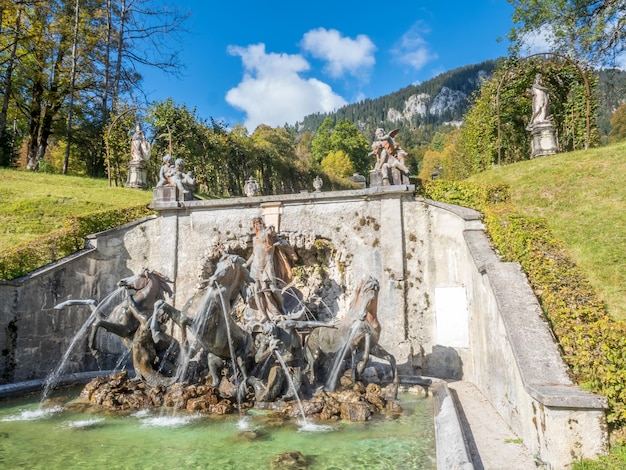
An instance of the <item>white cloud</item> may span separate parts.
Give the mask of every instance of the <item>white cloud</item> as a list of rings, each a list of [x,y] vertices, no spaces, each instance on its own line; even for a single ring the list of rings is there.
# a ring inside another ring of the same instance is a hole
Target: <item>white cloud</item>
[[[226,101],[231,105],[242,110],[246,113],[245,127],[251,132],[260,124],[266,124],[273,127],[281,126],[286,123],[293,124],[309,114],[317,112],[330,112],[348,103],[343,98],[334,92],[330,86],[314,78],[304,79],[299,75],[311,69],[309,63],[300,55],[266,53],[264,43],[244,47],[228,46],[228,52],[232,55],[241,56],[244,69],[244,77],[238,85],[227,92]]]
[[[325,71],[335,78],[348,74],[362,78],[375,64],[374,54],[376,47],[369,37],[361,34],[354,39],[343,37],[339,31],[333,29],[317,28],[304,34],[301,44],[302,48],[316,58],[326,61]]]
[[[420,70],[427,63],[433,60],[437,59],[437,55],[422,36],[430,31],[420,22],[417,22],[406,32],[402,36],[392,49],[392,53],[400,62],[408,65],[416,70]]]
[[[520,55],[523,56],[531,55],[550,51],[553,49],[554,39],[554,33],[552,27],[549,25],[544,25],[539,28],[531,32],[525,33],[521,38],[521,42]]]

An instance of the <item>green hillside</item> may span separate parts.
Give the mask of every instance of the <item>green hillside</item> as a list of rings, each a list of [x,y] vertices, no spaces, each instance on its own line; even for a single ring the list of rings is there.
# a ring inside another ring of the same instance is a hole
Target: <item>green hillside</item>
[[[616,319],[626,319],[626,141],[608,146],[584,151],[571,152],[522,162],[498,168],[473,176],[469,181],[493,183],[506,183],[511,187],[512,201],[524,215],[546,218],[556,236],[564,242],[572,257],[607,304],[611,315]]]
[[[0,169],[0,197],[2,201],[0,212],[0,248],[4,251],[9,247],[32,240],[42,235],[62,227],[65,220],[70,217],[88,214],[99,211],[148,204],[152,198],[152,192],[116,187],[109,187],[107,180],[68,176],[4,169]]]

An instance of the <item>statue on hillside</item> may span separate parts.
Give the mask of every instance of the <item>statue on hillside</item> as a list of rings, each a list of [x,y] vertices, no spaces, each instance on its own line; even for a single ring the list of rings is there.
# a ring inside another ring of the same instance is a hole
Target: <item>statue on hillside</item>
[[[541,81],[542,79],[542,75],[537,73],[533,84],[529,90],[532,96],[532,113],[528,128],[529,129],[538,124],[549,122],[550,118],[549,111],[549,89],[542,85]]]
[[[159,173],[159,179],[156,186],[159,187],[170,185],[170,178],[173,166],[173,160],[170,154],[166,154],[162,159],[162,164]]]
[[[126,186],[135,189],[146,189],[148,186],[146,161],[147,162],[151,155],[151,145],[146,139],[144,132],[139,122],[135,127],[135,131],[132,137],[130,149],[131,159],[128,165],[128,172]]]
[[[171,156],[168,154],[163,157],[158,180],[156,187],[171,186],[176,186],[181,194],[190,194],[195,190],[196,184],[196,180],[191,173],[184,172],[184,163],[183,159],[176,159],[175,162]]]
[[[135,131],[132,137],[131,142],[131,161],[136,162],[142,162],[148,161],[151,155],[151,147],[150,143],[146,140],[144,132],[142,128],[141,124],[137,123],[135,129]]]
[[[528,125],[527,130],[531,132],[531,158],[550,155],[557,153],[558,149],[554,127],[552,123],[552,118],[549,113],[549,89],[541,84],[542,75],[537,72],[533,85],[527,90],[532,96],[532,114]]]
[[[192,193],[196,186],[196,180],[191,172],[184,172],[184,160],[179,158],[175,160],[171,178],[173,182],[183,194]]]

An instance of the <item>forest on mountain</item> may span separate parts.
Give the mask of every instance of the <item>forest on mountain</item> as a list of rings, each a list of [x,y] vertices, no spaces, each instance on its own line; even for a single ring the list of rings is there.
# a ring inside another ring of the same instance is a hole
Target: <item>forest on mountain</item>
[[[425,137],[430,133],[418,132],[418,128],[429,128],[432,135],[432,130],[452,122],[461,120],[468,108],[472,94],[480,87],[482,79],[491,75],[497,63],[494,59],[473,65],[469,65],[446,72],[420,84],[410,85],[390,94],[374,99],[366,99],[360,102],[347,105],[331,113],[318,113],[305,116],[300,126],[300,130],[314,132],[326,118],[330,117],[337,121],[346,119],[358,125],[359,129],[367,136],[373,137],[375,129],[379,127],[388,128],[399,128],[404,137],[403,143],[407,146],[412,146],[421,143],[416,136]],[[425,112],[424,114],[416,113],[409,118],[396,121],[390,120],[388,111],[392,109],[403,110],[407,101],[414,95],[427,94],[431,99],[437,96],[444,87],[463,93],[464,98],[449,108],[440,113]]]

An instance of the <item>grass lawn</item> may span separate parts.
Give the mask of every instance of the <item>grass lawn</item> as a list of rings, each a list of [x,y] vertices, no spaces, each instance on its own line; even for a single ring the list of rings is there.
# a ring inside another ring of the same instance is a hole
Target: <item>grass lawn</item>
[[[511,187],[512,201],[524,215],[544,217],[557,237],[562,240],[573,258],[606,303],[612,318],[626,320],[626,141],[604,147],[549,156],[497,168],[473,176],[469,181],[507,184]]]
[[[0,168],[0,249],[27,242],[41,235],[62,227],[65,219],[72,216],[87,214],[98,211],[150,203],[153,192],[116,187],[109,187],[107,180],[82,177],[57,175]]]

